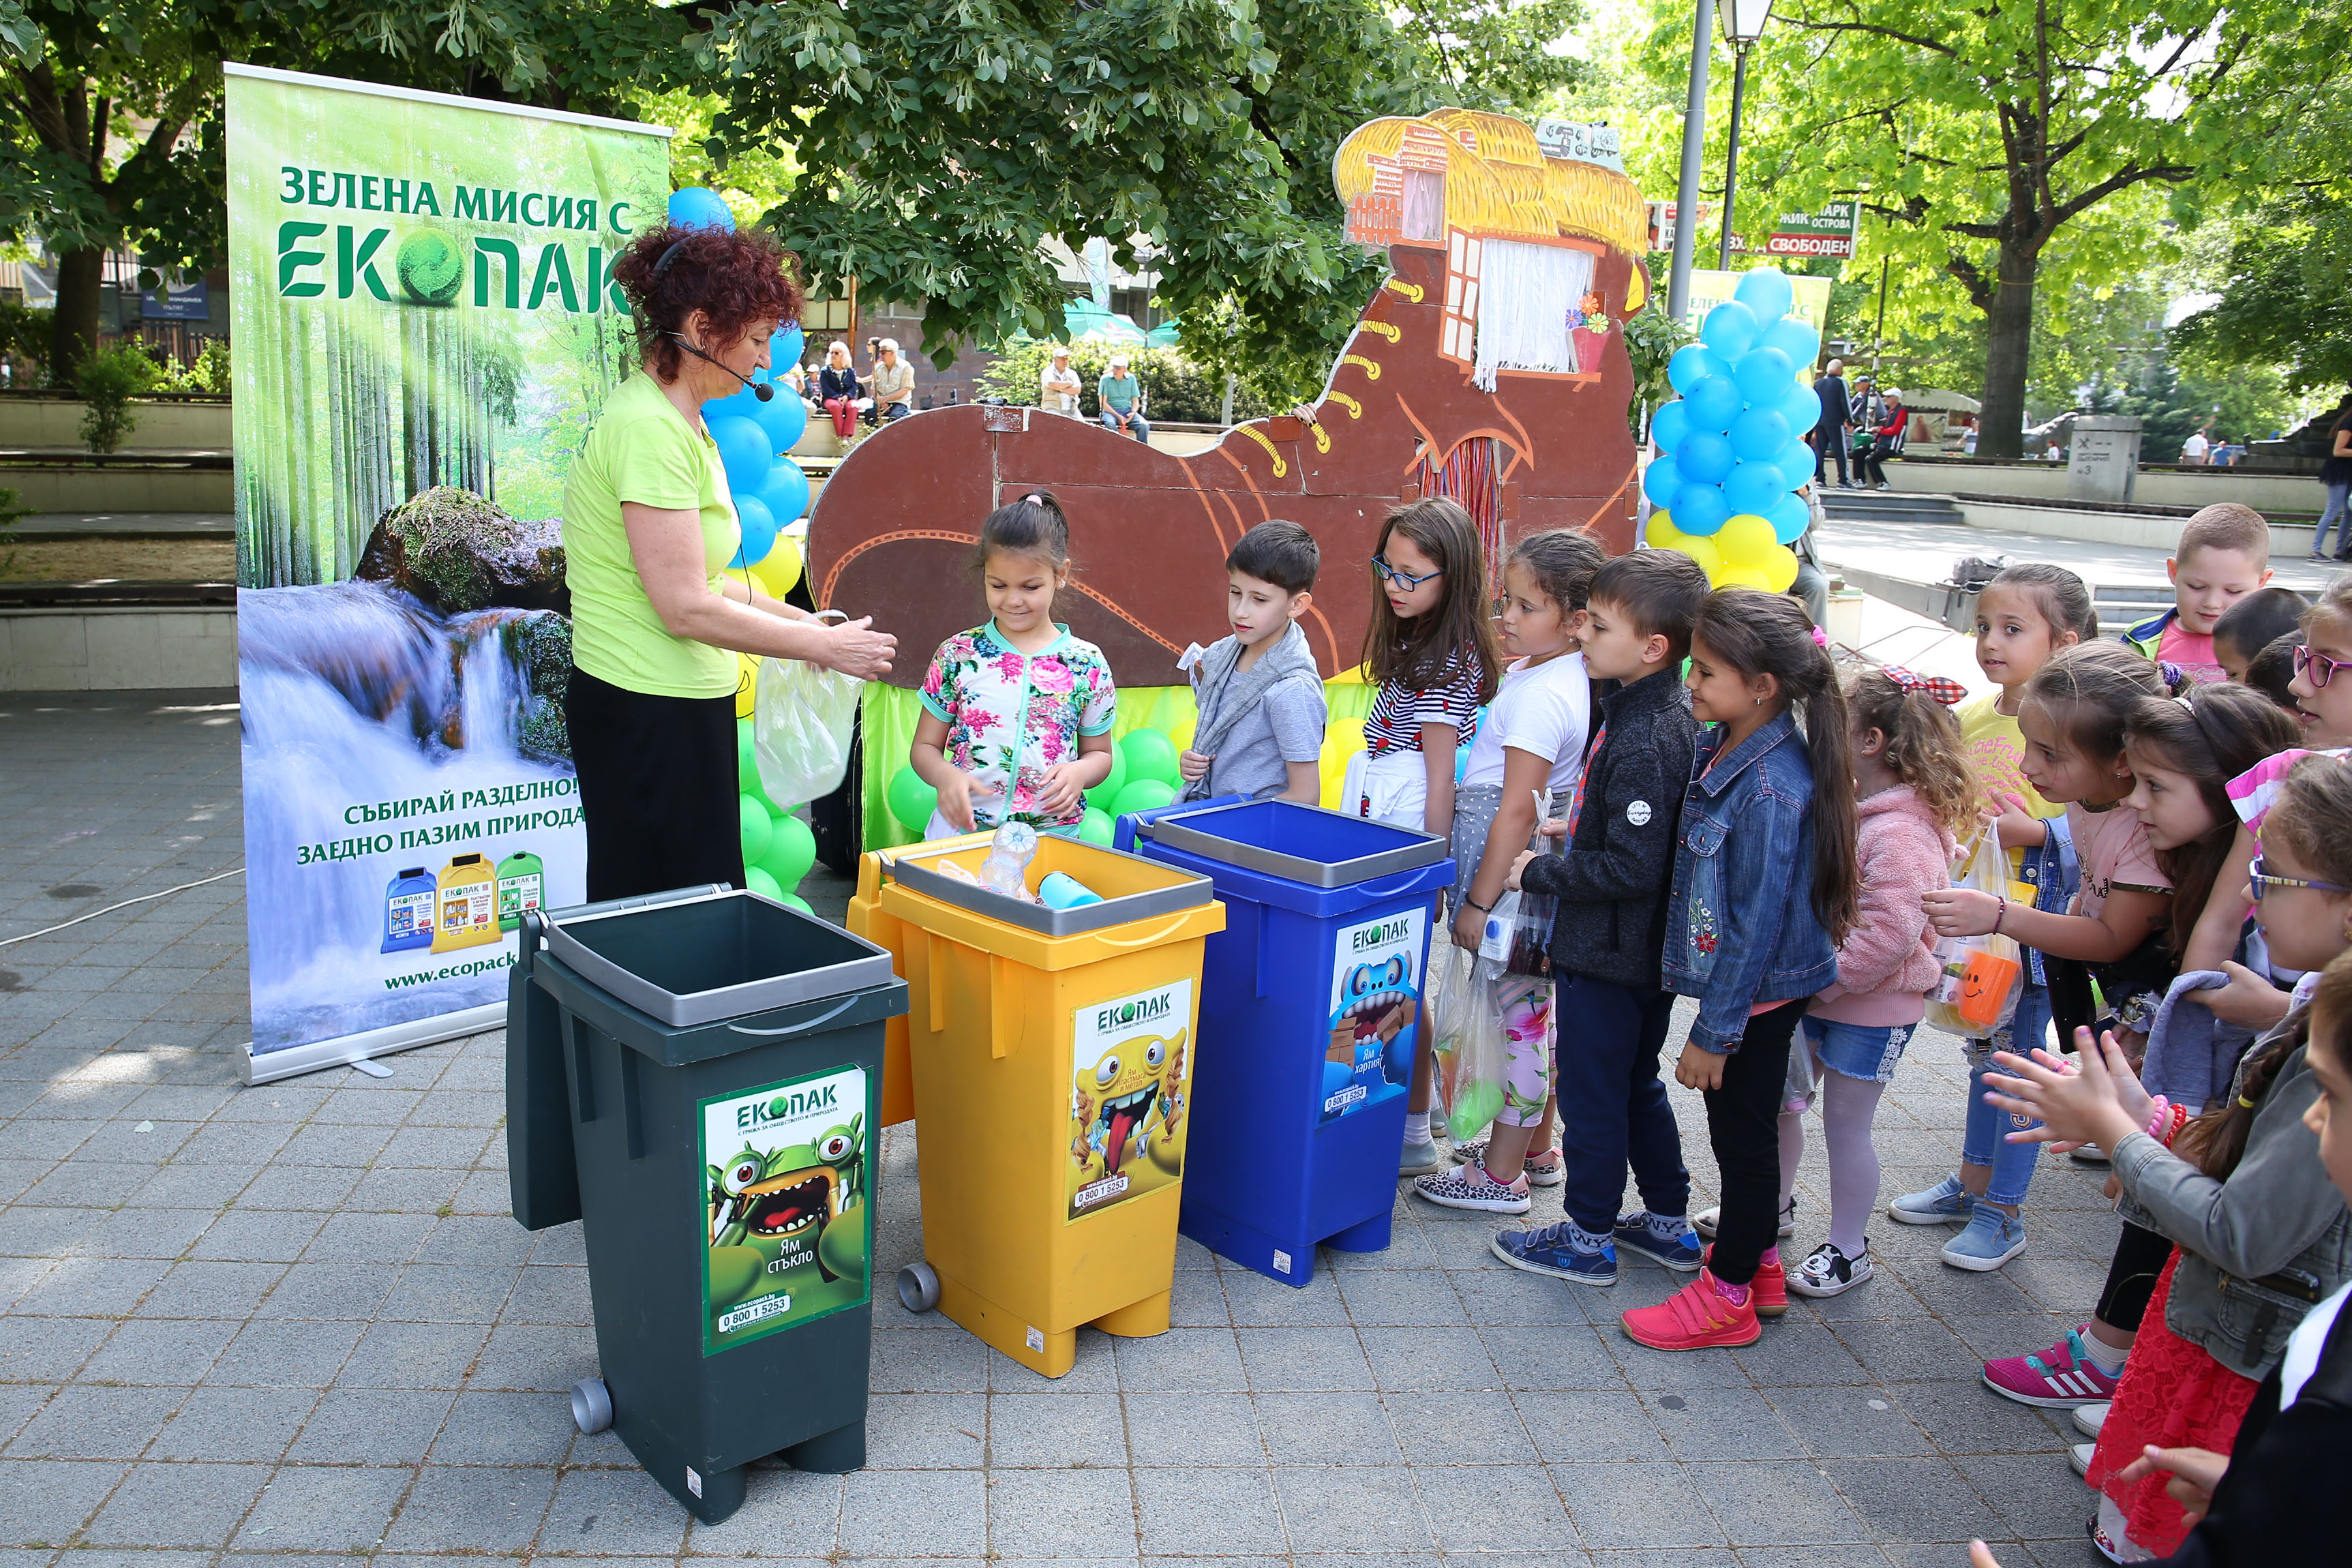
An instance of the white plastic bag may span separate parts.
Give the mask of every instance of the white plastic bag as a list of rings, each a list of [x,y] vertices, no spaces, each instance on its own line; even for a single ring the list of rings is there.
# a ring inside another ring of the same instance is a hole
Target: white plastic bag
[[[753,738],[756,764],[769,800],[786,812],[834,792],[845,776],[856,710],[864,683],[854,678],[802,661],[768,658],[761,659],[754,689]]]
[[[1939,941],[1936,951],[1943,970],[1927,994],[1926,1019],[1931,1026],[1965,1037],[1983,1039],[2007,1025],[2014,1013],[2021,988],[2023,958],[2018,942],[2004,935],[1988,934]],[[2006,897],[2010,889],[2009,862],[1992,828],[1983,831],[1953,885]]]

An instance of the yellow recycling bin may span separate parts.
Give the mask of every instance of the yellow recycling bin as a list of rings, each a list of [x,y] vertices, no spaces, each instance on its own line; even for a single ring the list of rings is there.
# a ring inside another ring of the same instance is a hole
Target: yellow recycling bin
[[[1225,923],[1208,879],[1128,854],[1048,835],[1025,871],[1029,888],[1060,871],[1099,896],[1101,901],[1053,910],[990,891],[976,882],[990,840],[977,835],[864,856],[852,929],[892,951],[910,988],[905,1058],[918,1130],[926,1258],[901,1270],[898,1293],[911,1310],[939,1309],[987,1344],[1050,1378],[1070,1370],[1081,1324],[1135,1338],[1167,1331],[1204,941]]]

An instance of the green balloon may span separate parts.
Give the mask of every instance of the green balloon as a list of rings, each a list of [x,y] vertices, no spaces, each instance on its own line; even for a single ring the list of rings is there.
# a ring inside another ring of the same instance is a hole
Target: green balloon
[[[1112,761],[1110,771],[1103,782],[1085,792],[1085,797],[1091,805],[1108,811],[1128,781],[1129,765],[1125,753],[1115,744],[1110,751]]]
[[[420,304],[446,305],[456,298],[462,285],[466,253],[451,237],[431,227],[411,230],[395,253],[394,268],[403,290]]]
[[[765,801],[765,791],[756,763],[751,720],[746,718],[736,721],[736,744],[739,775],[739,792],[759,800]]]
[[[1128,784],[1119,795],[1112,810],[1114,816],[1124,816],[1159,808],[1174,801],[1176,792],[1171,784],[1153,779],[1140,779]]]
[[[746,886],[751,890],[780,903],[785,895],[772,876],[757,867],[749,867],[746,872]]]
[[[1164,732],[1150,729],[1139,729],[1129,733],[1118,742],[1118,750],[1125,755],[1128,782],[1157,781],[1173,787],[1181,782],[1176,747]]]
[[[755,858],[761,868],[772,877],[782,889],[795,889],[810,869],[815,857],[815,847],[810,825],[797,817],[787,816],[774,820],[772,841],[762,855]]]
[[[785,893],[779,901],[814,918],[814,911],[805,900],[793,893]]]
[[[892,777],[887,791],[887,799],[892,816],[907,829],[919,835],[925,832],[931,816],[936,808],[937,791],[917,775],[910,765],[902,765]]]
[[[1090,806],[1084,814],[1077,831],[1081,840],[1105,847],[1110,847],[1114,841],[1114,820],[1105,810]]]
[[[763,803],[748,795],[739,795],[739,813],[743,857],[747,865],[758,862],[769,853],[775,830],[774,819],[771,817]]]

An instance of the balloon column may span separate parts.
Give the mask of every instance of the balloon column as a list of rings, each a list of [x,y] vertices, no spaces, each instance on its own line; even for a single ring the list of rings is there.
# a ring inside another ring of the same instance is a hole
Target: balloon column
[[[1116,816],[1171,805],[1182,786],[1177,763],[1181,748],[1178,738],[1159,729],[1139,728],[1121,737],[1112,749],[1112,769],[1104,781],[1086,792],[1087,805],[1076,833],[1085,841],[1109,846]],[[891,816],[909,833],[925,834],[936,805],[936,791],[916,775],[911,766],[901,766],[892,777],[886,793]]]
[[[813,865],[816,855],[813,833],[807,822],[781,809],[769,799],[755,761],[752,725],[749,719],[737,720],[740,831],[748,889],[810,913],[810,907],[795,890]]]
[[[1818,422],[1818,400],[1798,374],[1811,367],[1821,344],[1818,331],[1790,313],[1792,286],[1778,268],[1758,268],[1743,274],[1732,300],[1716,306],[1701,323],[1700,342],[1680,349],[1668,363],[1668,379],[1682,396],[1658,409],[1652,430],[1663,455],[1650,462],[1643,491],[1655,508],[1644,534],[1651,546],[1681,550],[1696,560],[1715,584],[1785,592],[1795,579],[1798,563],[1791,546],[1809,525],[1810,508],[1794,491],[1814,472],[1814,454],[1801,437]]]

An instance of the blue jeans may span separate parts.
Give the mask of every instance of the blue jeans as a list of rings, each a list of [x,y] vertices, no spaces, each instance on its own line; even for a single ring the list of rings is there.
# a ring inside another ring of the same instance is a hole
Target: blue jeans
[[[2007,1142],[2005,1133],[2027,1131],[2041,1125],[2034,1119],[2005,1111],[1985,1102],[1985,1073],[2000,1070],[1990,1060],[1995,1051],[2009,1050],[2022,1055],[2046,1044],[2045,1034],[2051,1016],[2048,992],[2044,986],[2027,984],[2021,993],[2011,1026],[1990,1039],[1968,1039],[1963,1045],[1970,1068],[1962,1157],[1966,1164],[1991,1166],[1991,1174],[1983,1197],[1998,1205],[2022,1205],[2041,1153],[2040,1143]]]
[[[1127,432],[1139,441],[1148,441],[1150,427],[1144,417],[1138,412],[1129,415],[1127,426]],[[1101,410],[1100,419],[1105,427],[1117,431],[1119,427],[1116,411],[1107,406]]]
[[[1821,1068],[1864,1082],[1889,1083],[1916,1026],[1878,1026],[1851,1024],[1809,1016],[1801,1026]]]
[[[2316,526],[2312,548],[2315,553],[2328,553],[2326,540],[2331,524],[2338,530],[2337,552],[2352,552],[2352,481],[2328,485],[2325,488],[2326,503]]]
[[[1618,1220],[1629,1161],[1645,1208],[1673,1216],[1686,1213],[1690,1187],[1675,1117],[1658,1072],[1675,996],[1562,973],[1557,975],[1554,1006],[1556,1035],[1554,1088],[1563,1124],[1559,1143],[1564,1161],[1563,1205],[1568,1215],[1586,1232],[1607,1236]]]

